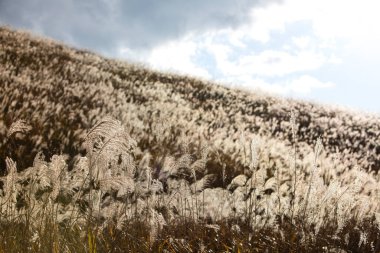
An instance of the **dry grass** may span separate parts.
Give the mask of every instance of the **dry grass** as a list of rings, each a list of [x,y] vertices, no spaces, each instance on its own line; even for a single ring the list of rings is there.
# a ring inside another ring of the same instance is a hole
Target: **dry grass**
[[[376,252],[380,251],[380,219],[379,146],[380,118],[373,115],[360,116],[356,114],[302,102],[281,99],[229,89],[192,78],[155,72],[141,67],[103,58],[88,52],[75,50],[44,39],[34,39],[27,34],[0,27],[0,107],[0,169],[3,173],[0,200],[0,252]]]
[[[84,153],[79,142],[84,139],[85,131],[106,115],[111,115],[122,122],[127,128],[131,128],[132,136],[145,147],[154,145],[155,124],[164,114],[170,119],[165,127],[168,135],[170,125],[183,128],[191,140],[198,139],[200,135],[223,147],[222,152],[237,159],[239,146],[236,140],[240,129],[246,134],[253,133],[286,143],[291,140],[292,130],[288,120],[289,114],[292,109],[298,112],[298,141],[307,146],[313,146],[316,139],[322,137],[328,155],[339,154],[346,167],[351,167],[358,164],[364,169],[378,171],[380,158],[379,137],[380,120],[378,116],[346,112],[329,107],[303,102],[282,99],[225,88],[221,86],[189,77],[151,71],[142,67],[100,57],[90,52],[75,50],[45,39],[32,38],[29,34],[18,32],[2,27],[0,31],[1,52],[0,89],[1,96],[0,135],[1,144],[0,154],[3,161],[6,156],[22,157],[18,163],[21,170],[31,165],[36,153],[42,150],[47,157],[61,152],[73,156],[80,152]],[[6,143],[7,128],[16,120],[25,120],[33,127],[22,147],[13,143]],[[308,150],[304,152],[301,145],[299,152],[308,154]]]

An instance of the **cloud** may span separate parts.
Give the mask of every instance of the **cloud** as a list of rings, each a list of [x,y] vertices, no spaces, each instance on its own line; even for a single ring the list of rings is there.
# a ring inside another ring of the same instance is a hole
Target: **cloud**
[[[321,81],[316,78],[309,75],[303,75],[281,81],[275,82],[270,82],[263,79],[257,78],[247,75],[239,77],[239,82],[235,82],[230,84],[231,87],[237,87],[242,89],[251,90],[256,88],[266,92],[275,93],[283,95],[294,95],[298,97],[309,95],[313,92],[318,89],[327,89],[335,87],[335,84],[331,82],[325,82]],[[228,78],[223,80],[219,81],[228,83]]]
[[[310,36],[297,36],[292,38],[292,41],[297,48],[302,49],[308,48],[312,42],[311,43],[312,39]]]
[[[153,0],[85,0],[81,1],[69,0],[1,0],[0,4],[0,23],[33,30],[43,34],[81,47],[85,47],[114,55],[121,47],[133,50],[148,50],[170,40],[178,39],[191,32],[199,32],[230,27],[237,27],[249,20],[250,10],[255,7],[265,5],[269,2],[277,2],[277,0],[266,1],[262,0],[242,0],[238,1],[222,0],[211,0],[207,1],[199,0],[190,1],[182,0],[161,1]]]
[[[169,42],[162,45],[153,49],[150,53],[146,60],[149,65],[157,69],[161,69],[166,70],[177,72],[185,74],[189,74],[207,79],[211,79],[211,74],[204,68],[200,66],[196,63],[194,59],[199,53],[199,45],[190,39],[185,38],[181,40]]]
[[[342,59],[325,49],[320,49],[312,36],[289,36],[287,41],[283,41],[276,47],[270,46],[258,47],[250,40],[242,39],[236,36],[243,28],[225,29],[200,33],[192,33],[180,39],[161,44],[143,55],[125,48],[120,51],[120,56],[144,62],[157,69],[178,72],[237,85],[244,85],[248,87],[259,87],[264,90],[284,94],[294,93],[299,94],[309,94],[312,90],[331,87],[332,83],[325,83],[309,76],[311,71],[316,71],[325,66],[340,64]],[[285,81],[273,82],[273,79],[280,79]],[[284,50],[283,45],[288,43],[288,47]]]
[[[266,8],[258,8],[252,9],[251,14],[253,22],[249,23],[245,25],[245,31],[240,33],[244,37],[248,37],[254,40],[266,43],[270,41],[273,33],[285,33],[288,27],[295,24],[304,22],[308,24],[310,32],[323,43],[333,45],[344,42],[348,48],[368,48],[369,44],[372,50],[375,49],[380,41],[380,30],[377,28],[380,21],[380,15],[377,14],[380,7],[380,2],[376,0],[365,0],[361,1],[351,0],[336,0],[332,1],[328,0],[311,1],[297,0],[287,0],[280,4],[275,4],[271,5]]]
[[[285,85],[285,89],[287,89],[289,94],[289,92],[293,92],[298,93],[304,95],[310,94],[314,89],[322,89],[331,88],[335,86],[335,84],[331,82],[323,82],[311,76],[307,75],[303,75],[299,77],[290,81]]]
[[[311,51],[299,51],[294,54],[289,53],[285,51],[273,50],[266,50],[255,54],[254,52],[248,55],[244,55],[238,59],[235,63],[232,63],[225,58],[226,62],[219,62],[218,64],[222,69],[223,72],[228,75],[233,75],[250,74],[258,76],[266,76],[271,77],[282,76],[294,73],[317,69],[327,62],[327,56]]]

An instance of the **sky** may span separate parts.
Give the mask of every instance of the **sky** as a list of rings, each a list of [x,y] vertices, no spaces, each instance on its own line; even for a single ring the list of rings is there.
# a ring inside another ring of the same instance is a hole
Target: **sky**
[[[380,1],[374,0],[195,0],[44,0],[0,0],[0,24],[28,30],[40,35],[47,36],[64,42],[75,47],[88,49],[106,56],[141,63],[154,69],[192,75],[209,80],[213,80],[226,86],[252,90],[258,89],[285,97],[299,98],[325,104],[337,105],[368,112],[380,113],[380,30],[378,26],[380,22]]]

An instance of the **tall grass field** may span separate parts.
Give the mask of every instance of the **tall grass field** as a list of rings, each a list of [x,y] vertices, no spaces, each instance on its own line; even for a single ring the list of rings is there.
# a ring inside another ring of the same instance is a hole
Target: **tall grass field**
[[[163,252],[232,252],[330,252],[334,253],[365,252],[380,253],[380,119],[377,115],[303,101],[271,96],[258,91],[246,91],[228,88],[209,81],[171,73],[156,72],[140,65],[105,58],[88,51],[71,48],[61,43],[0,26],[0,253],[25,252]]]

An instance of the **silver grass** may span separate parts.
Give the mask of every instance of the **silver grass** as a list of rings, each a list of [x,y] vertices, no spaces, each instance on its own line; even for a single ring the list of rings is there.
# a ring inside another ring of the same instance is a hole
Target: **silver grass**
[[[203,160],[207,160],[207,158],[209,154],[210,150],[210,148],[207,144],[203,144],[201,148],[201,159]]]
[[[201,159],[197,160],[191,165],[191,171],[192,169],[194,176],[195,174],[195,172],[204,172],[206,167],[207,160]]]
[[[17,194],[15,185],[18,177],[17,173],[17,169],[16,164],[11,158],[7,157],[6,158],[6,162],[7,174],[4,187],[5,191],[5,200],[7,201],[16,202],[16,198]]]
[[[70,178],[67,178],[67,180],[63,180],[62,184],[64,185],[64,188],[69,189],[73,189],[78,188],[76,189],[84,188],[88,188],[88,182],[87,177],[89,173],[89,162],[87,157],[80,157],[76,163],[73,170],[70,173]]]
[[[192,154],[183,154],[182,156],[178,158],[176,162],[178,170],[180,168],[190,168],[191,164],[193,160],[192,156],[190,155]]]
[[[198,180],[195,182],[190,186],[191,188],[192,193],[202,192],[202,191],[210,186],[215,177],[215,175],[211,175],[211,174],[203,177],[202,179]]]
[[[122,195],[126,194],[131,193],[133,192],[135,187],[135,183],[133,179],[129,177],[125,177],[122,176],[118,177],[104,178],[100,180],[99,181],[99,189],[105,192],[109,192],[113,190],[118,191],[118,195]]]
[[[145,152],[145,153],[140,161],[138,165],[138,168],[142,169],[144,168],[149,167],[151,159],[152,159],[152,155],[148,152]]]
[[[261,188],[265,185],[267,172],[266,173],[266,169],[262,168],[258,169],[260,170],[255,171],[255,172],[249,180],[248,184],[247,185],[251,188]]]
[[[34,159],[33,163],[33,167],[38,168],[36,167],[47,166],[47,163],[45,161],[45,157],[44,155],[41,151],[37,153]]]
[[[318,165],[318,160],[321,150],[322,152],[323,145],[322,147],[322,142],[320,138],[318,138],[317,141],[315,148],[314,155],[314,161],[312,171],[309,180],[309,184],[305,199],[305,203],[303,209],[303,217],[305,217],[309,201],[310,193],[313,186],[314,175],[317,169]]]
[[[119,121],[116,120],[110,117],[106,117],[96,124],[87,134],[85,141],[86,150],[87,150],[90,162],[89,169],[90,167],[90,178],[98,180],[103,177],[108,167],[115,163],[122,156],[124,164],[126,166],[125,170],[131,175],[134,173],[135,167],[132,155],[137,145],[136,141],[131,138]]]
[[[166,130],[170,128],[170,125],[168,125],[168,122],[170,122],[169,117],[167,114],[163,114],[159,119],[157,119],[153,125],[153,133],[156,137],[159,142],[161,142],[163,141],[165,137],[164,135]]]
[[[182,153],[189,153],[190,151],[189,147],[190,141],[188,137],[182,132],[181,135],[182,135],[179,139],[180,145],[180,149]]]
[[[194,180],[196,177],[196,172],[200,172],[202,173],[205,171],[207,162],[208,152],[209,154],[209,149],[208,145],[203,144],[203,145],[201,148],[201,158],[195,161],[194,162],[191,166],[191,169],[194,176]]]
[[[264,190],[267,190],[272,189],[270,190],[276,191],[278,188],[278,183],[275,177],[273,177],[269,178],[265,183],[264,186]]]
[[[150,232],[150,241],[151,243],[154,242],[158,234],[158,231],[163,228],[162,227],[166,225],[166,222],[163,216],[155,210],[153,208],[149,208],[149,221],[151,229]]]
[[[376,212],[375,215],[375,219],[378,229],[380,229],[380,212]]]
[[[297,189],[298,176],[297,171],[297,129],[296,116],[294,110],[292,110],[290,114],[290,121],[292,133],[292,137],[293,143],[292,142],[293,147],[291,157],[292,157],[293,173],[293,177],[294,177],[293,181],[293,185],[292,194],[290,199],[292,208],[291,209],[292,214],[291,215],[291,219],[293,220],[294,213],[296,206],[295,208],[295,203],[297,196],[296,197]]]
[[[85,140],[87,152],[90,154],[94,153],[100,153],[103,149],[108,148],[113,151],[116,150],[127,152],[131,152],[136,146],[136,142],[132,139],[121,124],[120,121],[116,120],[111,117],[106,117],[96,124],[87,134]]]
[[[291,128],[293,139],[293,141],[296,141],[297,135],[297,127],[296,118],[296,114],[294,110],[292,110],[290,114],[290,122]]]
[[[152,179],[150,185],[150,189],[152,193],[152,194],[156,195],[154,194],[161,193],[163,190],[163,186],[162,182],[156,179]]]
[[[56,199],[61,189],[61,184],[62,174],[64,170],[65,170],[67,166],[65,161],[62,156],[60,156],[54,155],[50,164],[49,169],[50,184],[52,188],[52,191],[50,196],[52,200]]]
[[[168,175],[178,175],[179,171],[181,168],[188,172],[192,174],[195,179],[195,175],[194,170],[191,169],[191,164],[193,159],[191,155],[192,154],[183,154],[182,156],[177,159],[171,156],[166,156],[164,162],[163,167],[163,171],[168,172]]]
[[[366,232],[361,231],[360,233],[360,237],[358,245],[359,249],[363,244],[364,246],[367,245],[368,241],[368,236]]]
[[[240,129],[239,132],[239,138],[240,146],[242,149],[244,160],[244,164],[246,164],[246,147],[245,149],[246,142],[245,133],[243,129]]]
[[[9,138],[10,137],[14,134],[19,133],[27,134],[30,130],[31,132],[32,127],[25,122],[27,121],[21,120],[17,120],[16,122],[12,123],[8,131],[7,137]]]
[[[259,162],[259,150],[260,144],[258,139],[257,138],[253,138],[251,142],[251,161],[250,168],[252,173],[258,166]]]
[[[341,116],[341,112],[337,112],[337,117],[333,118],[324,117],[319,119],[319,112],[306,104],[301,104],[305,107],[305,111],[310,110],[310,115],[316,114],[316,117],[310,121],[310,131],[317,125],[321,127],[329,139],[337,137],[343,129],[350,138],[342,138],[345,142],[341,148],[345,149],[339,162],[332,164],[328,158],[323,157],[323,167],[317,169],[321,176],[313,176],[309,175],[308,179],[314,178],[310,180],[305,179],[307,174],[303,169],[310,164],[312,175],[317,168],[313,164],[312,157],[305,157],[304,161],[294,159],[297,163],[299,169],[294,177],[298,187],[293,187],[297,191],[296,206],[296,210],[300,210],[298,214],[302,213],[305,202],[305,193],[310,192],[308,199],[307,216],[305,220],[309,223],[309,220],[318,226],[324,226],[322,218],[327,217],[331,211],[333,220],[335,210],[341,221],[337,220],[339,224],[343,224],[343,220],[347,220],[350,217],[356,216],[361,218],[368,213],[379,212],[379,194],[379,186],[378,182],[380,178],[380,174],[375,175],[356,173],[357,169],[348,166],[356,163],[363,167],[368,166],[367,157],[377,158],[373,153],[367,152],[367,147],[360,147],[360,141],[354,140],[361,136],[367,136],[363,132],[368,130],[377,133],[378,128],[372,126],[378,123],[378,119],[368,121],[370,128],[362,127],[361,133],[357,133],[349,130],[345,126],[352,126],[355,121],[346,116]],[[90,92],[96,100],[101,99],[104,101],[104,95],[116,94],[117,104],[110,104],[120,115],[122,122],[136,122],[137,116],[148,115],[147,112],[153,108],[163,108],[163,110],[170,111],[177,120],[173,124],[186,124],[186,117],[190,116],[196,120],[200,114],[206,119],[212,121],[216,119],[222,123],[227,116],[237,112],[239,108],[231,104],[230,107],[225,107],[226,113],[229,108],[228,115],[218,111],[215,116],[211,112],[205,111],[191,111],[185,106],[178,104],[174,107],[170,107],[161,97],[157,96],[157,100],[145,108],[133,107],[133,109],[139,113],[124,112],[134,110],[125,110],[125,97],[124,93],[114,92],[111,85],[98,87],[84,83],[84,85],[72,85],[68,84],[65,90],[68,90],[79,97],[84,94],[82,86],[91,87]],[[133,157],[126,154],[122,153],[123,159],[121,164],[116,163],[117,157],[120,153],[109,148],[108,152],[115,154],[107,157],[101,154],[106,154],[107,148],[101,149],[107,142],[107,138],[96,136],[92,148],[94,152],[94,159],[99,154],[97,166],[104,169],[104,175],[103,179],[107,179],[119,176],[126,176],[134,173],[132,168],[132,172],[120,173],[123,168],[128,167],[133,168]],[[289,198],[289,194],[292,192],[292,170],[289,171],[283,170],[284,173],[278,176],[278,192],[282,194],[280,204],[285,203],[280,208],[285,213],[290,207],[288,201],[283,201]],[[284,163],[279,158],[288,156],[290,148],[282,146],[280,142],[271,142],[267,150],[276,152],[273,156],[276,160],[275,167],[280,168],[285,168]],[[222,147],[222,152],[227,152],[226,150],[238,149],[238,144],[234,141],[225,138],[230,134],[222,128],[222,131],[215,131],[215,137],[218,141],[218,146]],[[260,117],[241,117],[236,122],[236,124],[245,124],[242,122],[253,122],[261,127],[259,134],[264,133],[273,126],[277,124],[270,121],[266,122]],[[74,173],[70,172],[73,179],[67,183],[68,187],[76,188],[80,186],[75,186],[80,178],[85,178],[89,170],[87,162],[80,168],[75,168],[80,165],[75,165]],[[12,93],[16,95],[21,93],[20,84],[19,80],[29,80],[25,87],[32,87],[30,80],[28,71],[20,71],[22,76],[15,78],[15,83],[8,85],[15,87],[13,91],[4,87],[6,89],[4,94]],[[92,78],[109,78],[109,74],[103,72],[98,68],[92,67],[90,68],[82,68],[81,74],[90,73]],[[274,113],[285,111],[295,103],[291,102],[285,102],[290,104],[277,103],[277,99],[275,104],[270,102],[270,107]],[[48,97],[44,97],[37,103],[41,103],[49,111],[58,113],[65,109],[58,105],[53,105],[49,107],[49,101]],[[190,130],[189,133],[191,140],[195,136],[194,133],[198,130],[207,131],[208,129],[204,121],[197,120],[198,125],[195,130]],[[295,114],[290,119],[291,131],[294,141],[297,137],[297,126]],[[361,149],[364,159],[355,157],[351,152],[350,146]],[[47,171],[49,164],[37,162],[33,167],[38,167],[38,175],[42,175],[41,171],[45,168]],[[308,153],[308,145],[302,146],[301,140],[299,144],[298,157]],[[4,123],[0,122],[0,133],[7,137],[7,133],[16,134],[18,131],[13,132],[5,129]],[[200,159],[191,164],[191,168],[193,175],[196,168],[200,169],[203,165]],[[90,118],[94,117],[98,118],[102,111],[98,109],[87,112]],[[140,90],[146,94],[155,94],[155,90],[150,88],[150,85],[148,85]],[[8,98],[4,97],[2,104],[5,106],[9,105],[14,106],[17,101],[13,101],[7,102]],[[48,82],[37,85],[43,88],[56,81],[50,79]],[[145,127],[141,127],[142,130],[138,130],[138,136],[148,137],[144,132]],[[263,189],[270,188],[271,183],[270,179],[266,179]],[[113,81],[120,85],[125,81],[116,76]],[[50,185],[50,179],[46,175],[40,179],[45,180],[46,186]],[[375,183],[368,183],[367,179],[363,179],[364,176],[374,179]],[[225,181],[226,170],[223,166],[223,181]],[[378,138],[368,140],[376,145]],[[161,131],[160,138],[165,137],[165,131]],[[4,76],[8,76],[11,72],[7,69]],[[178,171],[178,167],[175,163],[173,171]],[[332,145],[331,149],[336,151],[338,147]],[[287,133],[279,133],[283,137],[287,137]],[[377,219],[380,229],[380,214]],[[212,201],[215,201],[215,193],[211,197]],[[29,131],[21,128],[20,133]],[[49,137],[52,134],[53,128],[49,131]],[[162,122],[165,126],[170,124],[167,122]],[[42,143],[42,139],[40,137],[37,142]],[[361,180],[354,181],[356,177],[361,178]],[[16,190],[20,183],[16,181]],[[352,238],[348,238],[349,234],[347,234],[347,242]],[[346,162],[348,157],[353,159]],[[248,157],[244,151],[244,158]],[[97,63],[102,63],[98,58]],[[355,186],[350,186],[353,181]],[[336,208],[328,208],[332,206],[336,206]],[[37,102],[34,98],[33,104]],[[300,131],[306,130],[302,127]],[[70,52],[71,56],[76,55]],[[335,183],[338,180],[341,184]],[[151,184],[150,188],[155,188]],[[292,154],[294,158],[296,153]],[[146,166],[149,167],[149,161]],[[235,91],[231,91],[233,95]],[[27,171],[31,175],[30,170]],[[88,189],[88,185],[84,187]],[[329,222],[328,218],[325,222]],[[164,85],[159,86],[164,88]],[[23,173],[24,176],[28,173]],[[83,173],[82,177],[79,174]],[[41,112],[45,115],[47,113]],[[175,159],[172,160],[176,163]],[[280,122],[281,126],[283,122]],[[263,155],[262,159],[265,159]]]
[[[163,169],[163,170],[168,172],[170,176],[171,175],[175,175],[178,171],[178,166],[174,157],[172,156],[167,156],[164,158]]]

